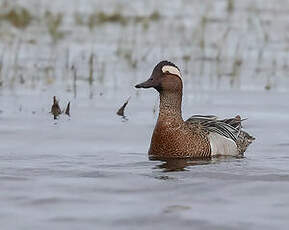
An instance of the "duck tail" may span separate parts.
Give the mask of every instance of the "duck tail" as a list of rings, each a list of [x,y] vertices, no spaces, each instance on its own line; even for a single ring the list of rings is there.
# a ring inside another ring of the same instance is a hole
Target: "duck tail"
[[[235,116],[237,117],[221,120],[224,122],[232,126],[238,130],[239,132],[237,136],[236,145],[237,143],[238,150],[240,154],[243,154],[251,143],[255,140],[255,137],[254,137],[247,132],[242,129],[242,121],[248,120],[246,119],[248,118],[243,119],[242,120],[240,115]]]
[[[255,140],[255,137],[254,137],[245,131],[241,130],[240,131],[240,132],[237,139],[236,143],[240,154],[243,154],[251,143]]]

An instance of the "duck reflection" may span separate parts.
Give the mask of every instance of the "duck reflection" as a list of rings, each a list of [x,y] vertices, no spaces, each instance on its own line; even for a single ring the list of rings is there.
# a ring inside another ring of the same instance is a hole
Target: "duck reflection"
[[[160,169],[164,172],[186,171],[188,171],[189,167],[203,165],[213,164],[217,163],[234,159],[239,159],[244,157],[227,157],[221,156],[223,157],[219,157],[204,159],[192,159],[188,158],[180,159],[174,159],[154,158],[150,158],[150,160],[155,161],[160,161],[160,163],[159,164],[155,166],[155,168]]]
[[[161,169],[165,172],[181,171],[185,171],[188,170],[188,167],[198,165],[203,165],[210,164],[212,160],[210,159],[202,159],[198,160],[194,159],[158,159],[154,158],[149,160],[157,161],[161,161],[160,164],[157,165],[156,168]]]

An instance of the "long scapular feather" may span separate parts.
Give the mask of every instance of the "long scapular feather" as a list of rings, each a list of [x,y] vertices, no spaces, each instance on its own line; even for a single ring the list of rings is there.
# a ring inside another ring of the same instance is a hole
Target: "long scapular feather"
[[[211,132],[215,132],[221,135],[231,139],[236,142],[239,134],[240,132],[240,127],[238,128],[236,128],[228,124],[221,120],[218,120],[216,116],[212,115],[206,115],[208,116],[200,115],[195,115],[191,117],[185,122],[187,122],[193,124],[199,124],[206,130]]]

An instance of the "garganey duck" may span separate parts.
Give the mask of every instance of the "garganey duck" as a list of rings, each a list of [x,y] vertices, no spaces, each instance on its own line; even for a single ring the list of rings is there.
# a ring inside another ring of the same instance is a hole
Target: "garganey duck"
[[[168,61],[161,61],[154,68],[150,78],[146,81],[135,86],[137,88],[155,88],[159,93],[160,98],[159,113],[158,119],[152,135],[150,147],[148,153],[151,158],[203,158],[215,156],[228,155],[233,156],[242,155],[255,138],[243,130],[241,125],[242,119],[238,114],[235,118],[220,120],[215,116],[209,116],[195,115],[184,121],[182,117],[182,113],[181,109],[183,85],[180,70],[176,65]]]

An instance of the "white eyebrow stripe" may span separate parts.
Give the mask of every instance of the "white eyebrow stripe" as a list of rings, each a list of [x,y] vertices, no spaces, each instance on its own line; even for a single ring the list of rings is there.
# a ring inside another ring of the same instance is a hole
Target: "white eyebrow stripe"
[[[166,65],[162,67],[162,71],[163,73],[168,72],[175,75],[179,76],[181,79],[181,74],[180,72],[176,67],[168,65]]]

